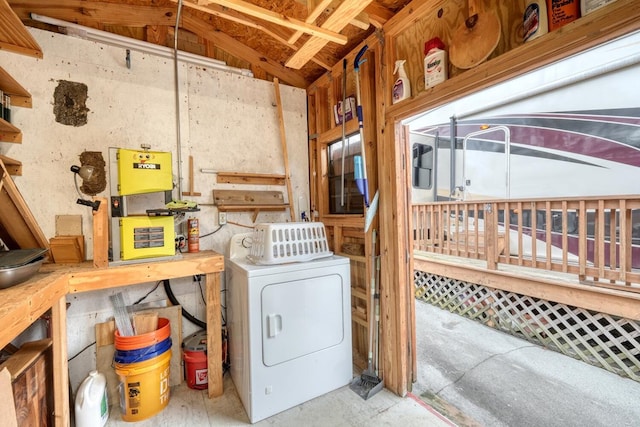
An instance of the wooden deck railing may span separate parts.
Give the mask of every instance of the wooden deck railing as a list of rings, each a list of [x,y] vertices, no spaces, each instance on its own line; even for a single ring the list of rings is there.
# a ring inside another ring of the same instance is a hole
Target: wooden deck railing
[[[640,288],[632,285],[640,283],[640,196],[580,198],[440,202],[427,204],[413,205],[414,250],[486,260],[487,268],[494,270],[501,263],[576,274],[580,281],[591,279],[595,285],[618,288],[622,286],[629,290],[640,292]]]

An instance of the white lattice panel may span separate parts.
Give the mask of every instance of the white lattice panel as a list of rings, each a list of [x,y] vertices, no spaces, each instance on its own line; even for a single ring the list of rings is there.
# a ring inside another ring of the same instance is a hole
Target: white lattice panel
[[[415,294],[417,298],[446,310],[481,322],[487,325],[539,344],[545,347],[640,382],[640,323],[634,321],[563,304],[538,299],[527,296],[499,290],[491,290],[479,285],[418,271],[414,271]]]

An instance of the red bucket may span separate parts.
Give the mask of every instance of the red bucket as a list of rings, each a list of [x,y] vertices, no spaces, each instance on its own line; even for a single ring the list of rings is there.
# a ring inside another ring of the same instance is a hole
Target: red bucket
[[[208,366],[206,349],[207,347],[207,336],[205,330],[194,333],[183,340],[183,351],[184,373],[188,387],[199,390],[208,388]]]
[[[208,370],[206,353],[202,351],[185,351],[183,353],[183,357],[185,368],[185,379],[189,388],[201,390],[202,389],[208,389]]]

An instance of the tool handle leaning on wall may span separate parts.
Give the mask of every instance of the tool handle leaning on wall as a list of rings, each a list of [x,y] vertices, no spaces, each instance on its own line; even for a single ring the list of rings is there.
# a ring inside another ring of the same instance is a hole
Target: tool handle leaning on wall
[[[360,192],[363,196],[365,205],[368,209],[369,205],[368,182],[367,175],[366,152],[365,150],[366,146],[364,134],[360,84],[359,73],[360,65],[367,60],[362,58],[368,48],[368,45],[364,45],[362,49],[357,54],[354,61],[354,66],[356,89],[356,108],[360,135],[361,149],[361,158],[360,162],[356,162],[357,155],[354,158],[354,171],[356,179],[356,184]],[[359,174],[358,172],[358,166],[362,166]]]

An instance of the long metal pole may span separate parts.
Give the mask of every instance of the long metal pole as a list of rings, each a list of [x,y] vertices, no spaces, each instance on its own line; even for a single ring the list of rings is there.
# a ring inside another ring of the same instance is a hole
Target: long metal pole
[[[174,75],[176,122],[176,140],[177,162],[178,175],[176,184],[177,188],[177,198],[182,197],[182,166],[181,143],[181,135],[180,104],[178,66],[178,30],[182,7],[182,0],[179,0],[174,31]]]

